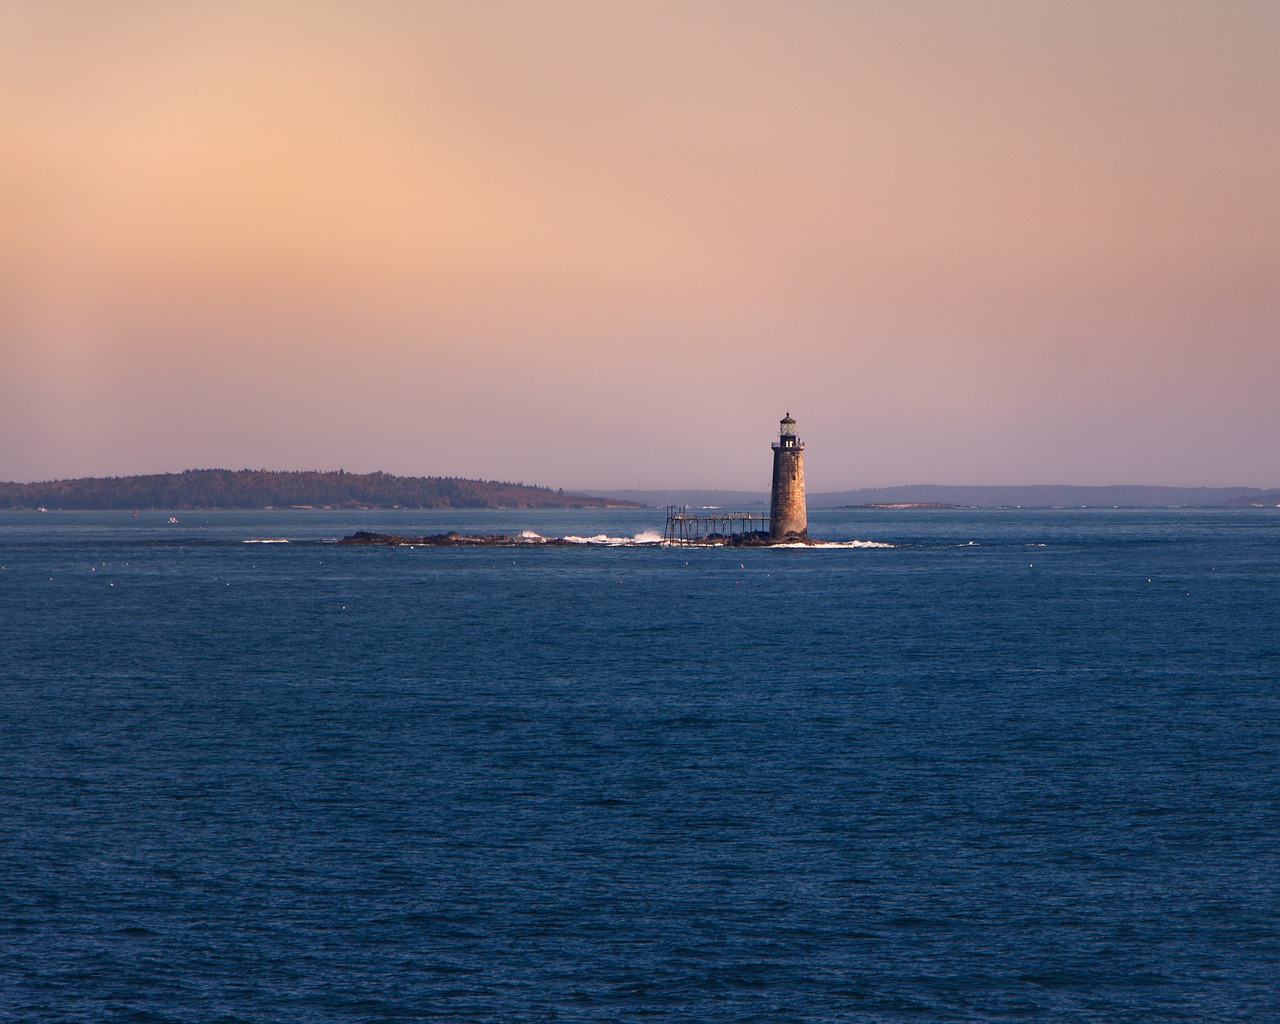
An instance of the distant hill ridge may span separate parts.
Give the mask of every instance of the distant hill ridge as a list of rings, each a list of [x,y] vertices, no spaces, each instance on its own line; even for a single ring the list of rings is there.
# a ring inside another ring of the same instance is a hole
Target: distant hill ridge
[[[1093,486],[1055,485],[1000,486],[915,485],[902,487],[867,489],[815,495],[813,501],[824,506],[913,503],[933,503],[977,507],[1230,507],[1253,505],[1274,505],[1280,502],[1280,491],[1240,487],[1203,487],[1191,488],[1139,485]]]
[[[1001,486],[913,485],[906,486],[809,493],[808,504],[811,509],[869,505],[928,504],[973,507],[1219,507],[1274,506],[1280,504],[1280,490],[1242,487],[1204,487],[1194,488],[1136,485],[1100,486],[1054,485]],[[665,490],[603,490],[605,497],[634,500],[649,505],[679,505],[747,508],[768,505],[768,492],[713,490],[673,489]]]
[[[100,478],[85,478],[33,483],[0,483],[0,508],[116,509],[127,508],[172,509],[205,508],[346,507],[458,508],[556,508],[601,507],[637,504],[626,500],[575,494],[526,484],[443,477],[402,477],[380,472],[359,474],[345,472],[194,469],[176,473]]]

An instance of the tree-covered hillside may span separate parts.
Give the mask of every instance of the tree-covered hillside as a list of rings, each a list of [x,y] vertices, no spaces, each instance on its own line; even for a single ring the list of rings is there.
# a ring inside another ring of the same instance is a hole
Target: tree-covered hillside
[[[436,477],[400,477],[384,473],[356,474],[343,472],[206,469],[170,474],[64,480],[34,483],[0,483],[0,508],[114,509],[119,508],[252,508],[283,507],[528,508],[594,507],[636,504],[631,502],[580,495],[525,484]]]

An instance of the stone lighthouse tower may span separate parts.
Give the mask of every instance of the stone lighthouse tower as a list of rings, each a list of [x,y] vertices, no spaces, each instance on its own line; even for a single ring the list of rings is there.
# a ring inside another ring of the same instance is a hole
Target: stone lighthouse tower
[[[780,422],[780,436],[772,445],[774,458],[770,513],[771,517],[770,539],[774,541],[807,540],[807,516],[803,467],[804,444],[796,434],[796,424],[788,412]]]

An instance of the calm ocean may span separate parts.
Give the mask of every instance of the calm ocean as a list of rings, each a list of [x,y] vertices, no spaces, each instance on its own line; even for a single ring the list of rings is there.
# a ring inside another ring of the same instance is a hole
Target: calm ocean
[[[631,536],[662,528],[660,511],[177,513],[0,513],[0,1020],[40,1022],[295,1022],[1280,1021],[1280,509],[1236,510],[851,510],[813,513],[812,534],[893,546],[797,550],[624,547],[473,549],[339,547],[327,541],[357,530]]]

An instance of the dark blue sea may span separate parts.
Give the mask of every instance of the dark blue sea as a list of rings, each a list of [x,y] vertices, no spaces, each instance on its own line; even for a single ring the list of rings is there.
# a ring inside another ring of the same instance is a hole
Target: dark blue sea
[[[910,510],[814,511],[811,534],[888,545],[807,549],[672,549],[654,545],[497,548],[357,548],[331,542],[357,530],[634,537],[663,529],[657,510],[546,512],[237,512],[0,514],[0,1020],[21,1022],[625,1022],[1280,1021],[1280,510]]]

